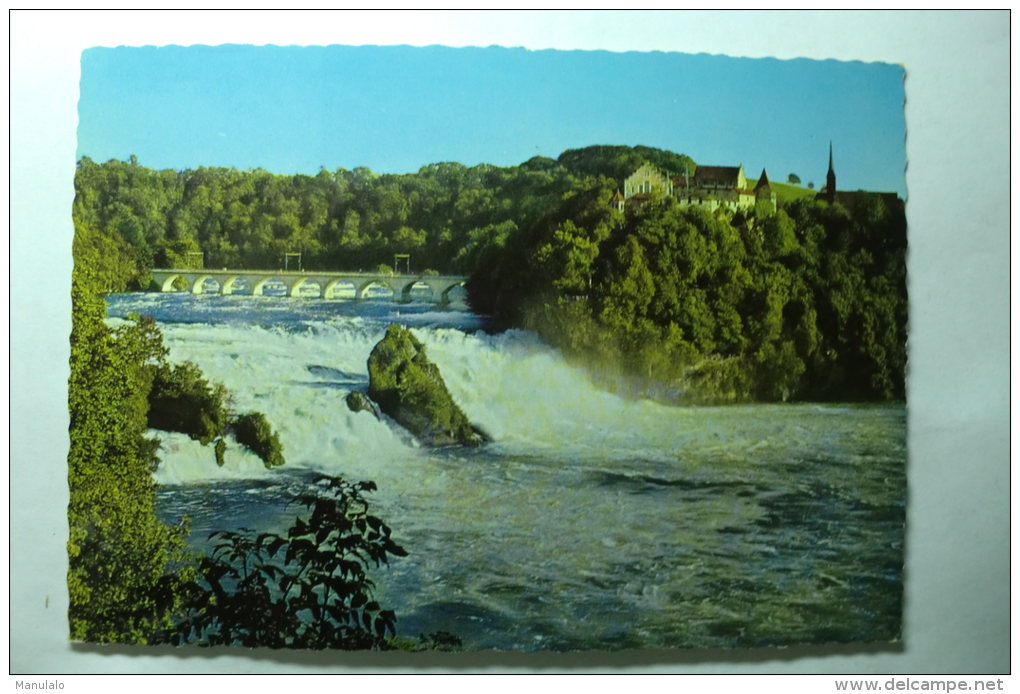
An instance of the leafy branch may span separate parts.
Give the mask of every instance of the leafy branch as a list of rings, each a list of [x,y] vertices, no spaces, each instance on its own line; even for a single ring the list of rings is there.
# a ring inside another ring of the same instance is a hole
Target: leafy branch
[[[298,517],[285,534],[217,531],[209,536],[217,540],[211,555],[200,560],[200,578],[190,585],[186,615],[168,640],[175,644],[228,645],[323,649],[388,649],[387,637],[395,636],[395,613],[382,608],[373,598],[374,584],[367,572],[389,562],[389,556],[407,556],[407,552],[392,539],[390,527],[371,513],[363,494],[377,489],[373,481],[350,483],[339,477],[316,476],[316,493],[301,495],[296,502],[312,512],[307,518]]]

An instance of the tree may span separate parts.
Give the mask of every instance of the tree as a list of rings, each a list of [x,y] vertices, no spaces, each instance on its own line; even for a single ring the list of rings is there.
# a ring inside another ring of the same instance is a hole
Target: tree
[[[101,255],[108,246],[95,242],[91,231],[75,219],[70,376],[68,384],[70,449],[68,456],[69,505],[68,576],[70,638],[74,640],[107,643],[150,643],[171,628],[195,575],[186,543],[187,524],[167,525],[155,515],[156,488],[151,473],[156,469],[159,441],[147,437],[154,382],[164,380],[163,404],[179,395],[184,419],[171,422],[199,439],[223,428],[225,411],[223,387],[207,383],[195,366],[170,367],[165,360],[167,350],[153,319],[141,317],[113,331],[105,325],[106,310],[101,292],[117,286],[108,271],[110,258]]]
[[[561,166],[578,173],[591,176],[603,175],[621,181],[644,163],[650,163],[658,169],[677,174],[683,173],[685,169],[693,172],[696,167],[695,162],[688,156],[650,147],[640,146],[633,147],[600,145],[571,150],[567,150],[560,155],[558,162]]]
[[[601,299],[602,309],[600,315],[600,319],[610,325],[626,326],[637,317],[644,316],[655,294],[655,279],[647,265],[644,249],[635,237],[629,236],[621,247],[617,249],[613,259],[616,266],[620,268],[618,278],[604,290],[604,295]]]
[[[206,445],[224,434],[228,421],[228,395],[225,387],[217,383],[210,384],[197,366],[189,362],[173,365],[164,362],[156,368],[149,398],[148,422],[151,427],[166,431],[182,432]]]
[[[113,643],[148,643],[154,634],[170,626],[189,579],[184,527],[166,525],[155,516],[155,487],[151,474],[155,466],[158,442],[145,437],[148,388],[152,377],[146,364],[163,357],[144,329],[131,325],[114,333],[104,324],[105,308],[100,292],[93,248],[79,244],[72,279],[72,323],[69,389],[70,447],[68,458],[69,505],[68,574],[70,637],[74,640]]]
[[[552,240],[539,248],[535,258],[537,267],[541,267],[550,276],[552,286],[561,292],[568,294],[585,294],[591,287],[591,266],[598,254],[598,245],[587,237],[586,233],[567,220],[561,228],[556,230]]]
[[[797,185],[801,183],[801,179],[798,175],[794,173],[790,173],[788,176],[788,183]]]
[[[157,267],[168,268],[196,268],[201,269],[203,265],[201,249],[197,241],[190,238],[171,242],[165,245],[156,252],[154,260]]]
[[[106,293],[145,288],[148,282],[148,275],[138,254],[137,250],[120,236],[106,234],[81,222],[76,217],[73,245],[73,255],[76,264],[86,261],[90,266],[92,290]]]

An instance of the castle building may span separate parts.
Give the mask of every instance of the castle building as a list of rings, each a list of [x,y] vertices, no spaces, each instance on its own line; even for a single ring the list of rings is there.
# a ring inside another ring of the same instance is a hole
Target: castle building
[[[721,207],[737,210],[749,208],[754,205],[755,197],[754,191],[748,188],[748,182],[742,165],[732,166],[700,166],[696,168],[692,182],[687,176],[674,179],[675,183],[683,180],[683,186],[676,197],[682,206],[700,206],[712,211]]]
[[[654,190],[658,190],[661,194],[673,195],[673,181],[650,164],[646,163],[625,179],[623,196],[626,201],[636,197],[641,198],[647,198]]]
[[[642,204],[649,198],[652,191],[657,189],[661,194],[672,195],[682,207],[700,207],[709,211],[724,208],[736,211],[754,208],[757,203],[762,202],[776,210],[776,197],[764,169],[754,189],[750,188],[743,166],[697,166],[693,176],[687,175],[668,177],[646,162],[624,181],[623,198],[626,204]]]

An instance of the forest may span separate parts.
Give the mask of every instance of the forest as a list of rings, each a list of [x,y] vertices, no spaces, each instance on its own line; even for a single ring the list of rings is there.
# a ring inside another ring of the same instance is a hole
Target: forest
[[[565,151],[556,160],[539,156],[513,167],[432,163],[411,174],[376,174],[366,168],[322,170],[314,176],[219,168],[156,171],[140,165],[136,158],[98,164],[84,157],[77,165],[74,215],[77,236],[96,251],[94,271],[104,291],[149,289],[151,267],[283,268],[285,253],[301,253],[303,269],[388,270],[395,254],[410,254],[412,272],[436,271],[470,275],[469,296],[473,309],[494,317],[502,327],[531,327],[572,360],[584,365],[600,385],[628,394],[681,403],[806,400],[902,400],[906,365],[906,224],[902,201],[883,194],[853,193],[830,204],[801,190],[779,186],[779,209],[707,212],[683,207],[667,196],[620,212],[610,201],[626,176],[646,161],[674,175],[697,166],[689,156],[648,147],[595,146]]]
[[[782,205],[775,213],[718,211],[684,208],[665,195],[639,208],[621,212],[613,205],[614,182],[604,179],[572,197],[478,268],[468,286],[474,307],[510,323],[534,329],[568,357],[586,365],[596,381],[617,391],[688,404],[754,401],[875,401],[903,399],[906,358],[905,222],[901,205],[888,205],[886,195],[855,195],[853,208],[805,198]]]

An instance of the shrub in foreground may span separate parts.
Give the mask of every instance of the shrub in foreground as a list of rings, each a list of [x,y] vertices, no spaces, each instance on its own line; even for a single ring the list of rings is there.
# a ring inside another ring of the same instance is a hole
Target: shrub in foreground
[[[192,584],[186,615],[169,639],[174,644],[231,645],[254,647],[330,649],[388,649],[395,632],[395,613],[380,606],[373,598],[374,585],[367,570],[388,563],[389,556],[406,556],[406,551],[392,540],[390,527],[368,512],[368,504],[361,494],[377,489],[373,481],[350,483],[336,477],[318,476],[315,481],[317,492],[299,497],[298,502],[312,513],[306,518],[297,518],[286,534],[218,531],[210,535],[217,540],[211,556],[201,559],[200,578]]]

